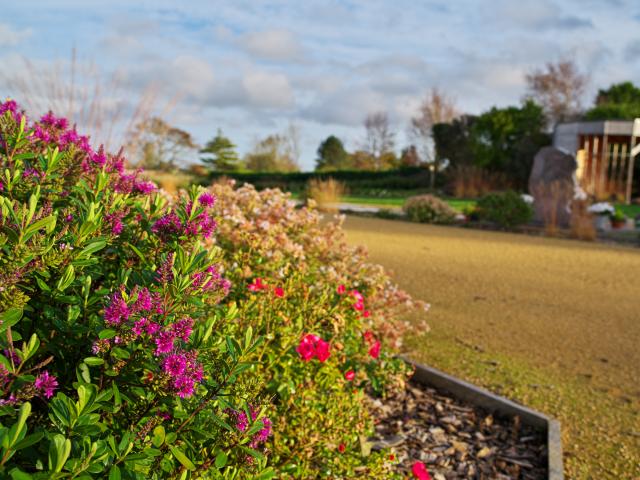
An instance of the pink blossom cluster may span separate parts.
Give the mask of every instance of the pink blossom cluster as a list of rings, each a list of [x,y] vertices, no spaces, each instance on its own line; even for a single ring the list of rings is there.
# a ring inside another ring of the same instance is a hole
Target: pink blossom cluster
[[[55,143],[61,152],[72,151],[81,153],[82,158],[78,160],[84,173],[91,174],[101,170],[118,175],[115,181],[114,188],[118,193],[133,193],[148,194],[156,189],[155,185],[151,182],[138,179],[139,170],[132,174],[125,174],[125,160],[121,153],[114,155],[107,154],[101,145],[96,152],[92,149],[88,136],[78,134],[75,126],[71,127],[66,118],[56,116],[50,111],[44,115],[37,121],[27,125],[26,130],[31,132],[29,138],[32,144],[41,147],[47,147]],[[15,122],[19,123],[24,115],[15,101],[9,100],[0,104],[0,115],[11,111]],[[44,172],[38,171],[38,163],[31,165],[27,165],[24,171],[25,178],[37,181],[44,177]]]
[[[272,432],[272,421],[266,416],[258,420],[263,423],[263,428],[262,428],[256,432],[249,443],[250,447],[255,449],[268,440]],[[249,425],[249,420],[245,412],[231,409],[226,409],[225,412],[234,419],[236,429],[241,432],[245,432]],[[251,405],[249,405],[249,410],[251,418],[251,421],[255,422],[258,414],[258,411]]]
[[[184,235],[192,237],[200,236],[205,239],[210,238],[217,225],[216,221],[213,219],[212,208],[214,201],[213,196],[205,193],[199,197],[199,203],[202,208],[193,217],[192,214],[194,206],[192,202],[188,202],[185,209],[187,220],[183,221],[175,211],[168,212],[155,222],[151,228],[152,232],[158,234],[162,239],[166,241],[178,236]],[[205,201],[201,200],[204,195]]]
[[[222,277],[216,266],[213,265],[208,267],[204,272],[197,272],[192,275],[192,283],[191,288],[194,290],[200,290],[207,292],[214,290],[221,290],[226,297],[229,293],[231,286],[230,281]]]
[[[124,338],[132,338],[145,342],[154,349],[154,355],[159,358],[162,371],[170,381],[175,393],[182,398],[190,397],[194,392],[196,384],[203,380],[203,367],[197,360],[197,352],[183,350],[183,345],[189,343],[195,321],[189,317],[184,317],[170,324],[164,325],[152,320],[154,316],[164,314],[165,308],[162,296],[157,292],[151,292],[145,287],[135,286],[126,301],[124,295],[124,287],[112,295],[109,303],[105,308],[104,318],[107,325],[118,328],[119,334],[112,339],[114,344],[122,343]],[[107,339],[95,341],[93,348],[94,354],[106,353],[112,344]]]
[[[51,375],[46,371],[44,371],[38,375],[34,383],[35,388],[39,391],[48,399],[52,397],[55,390],[58,386],[57,380],[55,376]]]
[[[296,350],[304,362],[309,361],[315,357],[322,363],[328,359],[330,355],[330,344],[318,336],[313,334],[305,334],[302,338]]]

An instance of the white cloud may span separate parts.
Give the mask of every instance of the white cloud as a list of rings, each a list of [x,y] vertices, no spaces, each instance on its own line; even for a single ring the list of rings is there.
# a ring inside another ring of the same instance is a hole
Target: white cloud
[[[272,29],[263,31],[250,33],[242,37],[239,41],[240,45],[251,55],[257,58],[267,60],[287,62],[296,62],[303,61],[305,56],[303,49],[297,38],[291,31],[283,29]]]
[[[263,71],[253,71],[245,73],[242,79],[242,84],[250,102],[255,106],[265,108],[288,109],[294,105],[294,96],[293,91],[287,77],[281,73],[274,73]]]
[[[22,30],[15,29],[9,25],[4,23],[0,23],[0,47],[9,47],[18,45],[31,36],[33,32],[31,28],[27,28]]]

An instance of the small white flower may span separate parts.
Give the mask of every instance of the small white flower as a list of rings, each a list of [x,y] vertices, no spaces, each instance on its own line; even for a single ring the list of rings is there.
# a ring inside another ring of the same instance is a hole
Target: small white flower
[[[593,213],[599,215],[606,215],[613,214],[615,211],[614,207],[610,203],[606,202],[600,202],[591,205],[587,210],[589,213]]]
[[[528,194],[524,193],[522,195],[521,193],[521,198],[528,204],[533,204],[534,202],[534,197]]]

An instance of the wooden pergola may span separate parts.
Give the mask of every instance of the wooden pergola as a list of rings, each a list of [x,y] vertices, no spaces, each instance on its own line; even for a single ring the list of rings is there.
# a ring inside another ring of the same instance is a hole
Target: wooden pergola
[[[635,158],[640,152],[640,118],[633,121],[597,121],[564,123],[556,126],[553,137],[553,146],[567,151],[575,156],[578,164],[577,177],[583,189],[589,194],[599,199],[615,199],[624,200],[628,205],[631,201],[635,162]]]

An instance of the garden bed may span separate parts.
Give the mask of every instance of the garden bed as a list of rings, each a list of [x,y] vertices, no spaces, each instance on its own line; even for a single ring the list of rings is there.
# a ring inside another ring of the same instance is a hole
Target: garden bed
[[[371,408],[376,421],[376,435],[373,448],[391,447],[397,459],[400,470],[409,474],[413,461],[423,461],[435,480],[471,478],[512,479],[562,479],[562,464],[555,464],[561,457],[560,444],[555,438],[559,429],[556,423],[532,411],[431,369],[417,365],[418,371],[406,388],[383,400],[371,399]],[[454,391],[455,395],[443,389],[443,385]]]

